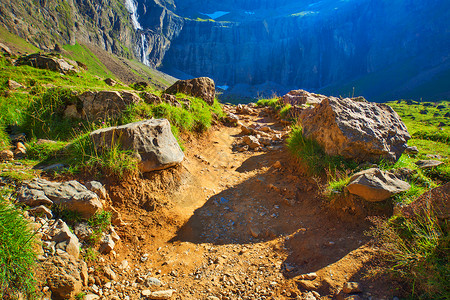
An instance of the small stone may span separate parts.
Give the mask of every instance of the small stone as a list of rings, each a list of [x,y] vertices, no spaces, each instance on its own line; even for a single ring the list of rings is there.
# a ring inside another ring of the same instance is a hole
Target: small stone
[[[405,149],[404,153],[406,154],[417,155],[419,152],[418,148],[415,146],[409,146]]]
[[[348,282],[344,284],[342,291],[347,294],[356,293],[361,293],[362,291],[362,287],[360,283],[356,282]]]
[[[116,281],[117,280],[117,276],[113,270],[109,267],[104,267],[104,271],[105,275],[108,279]]]
[[[152,277],[148,277],[150,278],[147,278],[146,282],[146,286],[150,287],[154,286],[158,287],[162,285],[161,281],[159,279]]]
[[[316,297],[318,299],[320,299],[321,295],[317,292],[315,291],[310,292],[315,296],[313,297]]]
[[[304,274],[299,276],[300,279],[309,280],[315,280],[317,278],[317,274],[313,272],[312,273]]]
[[[277,161],[271,166],[274,168],[281,168],[282,166],[280,162],[281,161]]]
[[[99,248],[99,252],[102,253],[107,254],[111,252],[114,248],[115,247],[115,243],[110,235],[105,235],[102,240]]]
[[[258,238],[259,234],[260,236],[260,231],[256,228],[254,228],[250,227],[249,229],[250,233],[254,238]]]
[[[151,292],[150,295],[146,296],[150,299],[159,300],[163,300],[170,299],[172,296],[174,292],[174,290],[162,290],[164,291],[159,291]]]
[[[351,295],[349,296],[344,298],[344,300],[362,300],[362,298],[360,296],[356,295]]]
[[[100,299],[100,297],[98,295],[94,294],[86,294],[83,298],[83,300],[93,300]]]

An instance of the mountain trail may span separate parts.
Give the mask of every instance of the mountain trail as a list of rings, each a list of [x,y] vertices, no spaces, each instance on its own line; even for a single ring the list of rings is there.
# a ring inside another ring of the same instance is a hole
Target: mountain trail
[[[364,233],[370,226],[368,221],[331,207],[322,194],[320,179],[309,176],[288,152],[283,143],[255,151],[237,151],[242,134],[240,128],[217,125],[210,133],[197,140],[184,143],[186,158],[180,167],[109,185],[111,199],[127,225],[117,227],[122,240],[117,246],[115,256],[111,255],[96,263],[98,269],[103,263],[119,271],[119,284],[115,290],[104,289],[103,296],[107,299],[112,295],[118,295],[121,299],[127,295],[133,299],[139,298],[143,290],[176,290],[172,299],[206,299],[211,296],[221,299],[315,299],[328,299],[343,298],[342,287],[348,281],[359,281],[364,287],[361,297],[365,299],[392,299],[392,292],[387,288],[392,284],[385,281],[362,278],[368,266],[374,263],[374,250]],[[259,128],[264,127],[271,134],[286,134],[288,129],[264,109],[251,107],[250,114],[239,114],[242,125]],[[158,278],[164,285],[145,287],[146,280],[152,277]],[[308,281],[300,275],[315,272]],[[227,107],[229,111],[235,113],[235,108]]]

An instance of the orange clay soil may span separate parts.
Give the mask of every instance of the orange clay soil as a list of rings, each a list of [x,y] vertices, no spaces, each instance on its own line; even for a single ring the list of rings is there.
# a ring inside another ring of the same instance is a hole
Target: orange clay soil
[[[292,157],[282,143],[280,147],[270,151],[233,151],[233,144],[240,135],[240,128],[217,125],[205,135],[184,144],[186,157],[180,167],[107,184],[112,204],[120,213],[126,225],[115,227],[121,238],[115,249],[116,254],[103,255],[102,262],[88,263],[100,271],[102,265],[109,265],[117,272],[119,282],[124,284],[115,295],[122,299],[126,294],[132,299],[141,298],[141,291],[145,289],[156,290],[175,289],[172,299],[206,299],[209,295],[223,299],[305,299],[312,290],[315,296],[322,299],[338,299],[347,296],[340,291],[347,280],[361,282],[364,292],[358,295],[365,299],[391,299],[394,294],[391,281],[364,277],[369,266],[375,263],[375,250],[364,233],[371,227],[364,214],[358,214],[354,201],[347,205],[332,205],[322,194],[321,183],[323,179],[311,177]],[[266,125],[278,131],[288,130],[262,109],[254,109],[259,115],[240,115],[241,122],[247,125],[258,123]],[[164,282],[162,287],[147,288],[141,281],[147,274]],[[316,272],[316,280],[301,280],[300,274]]]

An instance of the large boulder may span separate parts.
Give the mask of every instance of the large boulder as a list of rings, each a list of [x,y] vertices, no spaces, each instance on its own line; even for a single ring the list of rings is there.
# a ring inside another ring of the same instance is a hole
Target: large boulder
[[[78,212],[85,218],[89,218],[103,209],[103,205],[96,194],[85,187],[85,186],[74,180],[65,182],[51,182],[44,179],[36,178],[29,181],[25,181],[19,190],[17,198],[19,202],[32,207],[40,205],[50,205],[52,204],[59,205],[67,209]]]
[[[201,77],[188,80],[178,80],[164,92],[168,94],[173,94],[182,93],[203,99],[206,102],[210,105],[214,104],[215,92],[215,85],[214,81],[210,78],[206,77]]]
[[[368,102],[357,102],[350,99],[341,99],[330,97],[325,99],[318,105],[301,116],[304,137],[310,139],[317,141],[324,149],[327,154],[332,155],[340,155],[348,159],[352,159],[358,161],[378,162],[384,160],[392,162],[397,161],[403,152],[407,147],[407,141],[411,138],[405,125],[401,120],[397,113],[388,105]]]
[[[20,57],[17,61],[15,65],[28,65],[33,67],[42,69],[46,69],[58,72],[65,74],[72,74],[78,72],[78,69],[74,65],[70,63],[66,60],[61,58],[36,53],[29,55]]]
[[[413,217],[416,215],[425,215],[431,212],[433,212],[437,218],[444,221],[449,220],[450,216],[450,182],[443,185],[432,189],[426,192],[420,196],[414,201],[410,204],[406,206],[401,209],[403,214],[407,217]]]
[[[92,132],[90,136],[94,144],[98,151],[102,151],[108,149],[112,146],[118,145],[124,150],[131,150],[139,161],[139,167],[142,172],[147,172],[164,169],[179,164],[184,158],[184,154],[172,133],[169,121],[165,119],[152,119],[128,124],[116,127],[111,127],[97,130]]]
[[[65,112],[66,117],[81,118],[91,121],[114,118],[118,117],[126,108],[129,104],[136,104],[142,100],[135,93],[123,91],[122,92],[112,91],[87,91],[78,96],[78,105],[76,104],[70,105],[66,107]]]
[[[393,174],[389,172],[383,171],[377,168],[372,168],[356,173],[350,178],[350,182],[346,187],[350,193],[361,197],[368,201],[376,202],[385,200],[398,193],[406,191],[410,189],[410,185],[406,182],[399,179]]]

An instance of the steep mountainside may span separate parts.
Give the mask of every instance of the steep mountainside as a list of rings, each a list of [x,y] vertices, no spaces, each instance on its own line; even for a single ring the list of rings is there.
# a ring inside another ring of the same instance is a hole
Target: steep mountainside
[[[421,1],[416,0],[406,1],[353,0],[343,1],[270,1],[205,1],[178,0],[176,12],[189,18],[178,37],[173,42],[163,61],[164,70],[177,74],[176,69],[193,76],[207,75],[212,77],[221,85],[249,84],[254,85],[273,82],[286,88],[295,87],[316,90],[327,87],[331,93],[339,95],[352,93],[355,86],[355,93],[378,100],[387,100],[392,97],[433,98],[450,96],[449,87],[434,86],[437,79],[448,75],[450,68],[448,53],[450,46],[449,20],[450,16],[450,2],[441,0]],[[367,75],[372,75],[370,84],[363,82]],[[433,90],[426,87],[433,82]],[[353,81],[350,86],[344,84]]]
[[[449,54],[450,44],[450,2],[445,0],[321,0],[290,1],[286,0],[210,0],[34,0],[12,1],[0,0],[0,23],[9,30],[42,49],[53,49],[55,43],[93,45],[127,58],[137,58],[146,65],[156,67],[176,77],[189,77],[208,76],[213,78],[219,86],[230,87],[225,93],[255,97],[262,94],[283,93],[293,88],[301,88],[333,95],[362,95],[372,100],[381,101],[403,98],[434,100],[449,98],[450,62]]]
[[[170,41],[179,30],[172,19],[180,19],[166,9],[164,5],[175,8],[168,3],[150,0],[140,1],[139,6],[139,13],[146,21],[141,26],[139,22],[138,5],[132,0],[32,0],[10,1],[2,0],[0,4],[0,23],[11,32],[25,39],[41,49],[53,49],[56,43],[65,44],[91,44],[118,55],[130,58],[136,57],[147,65],[154,65],[158,64],[169,46]]]

